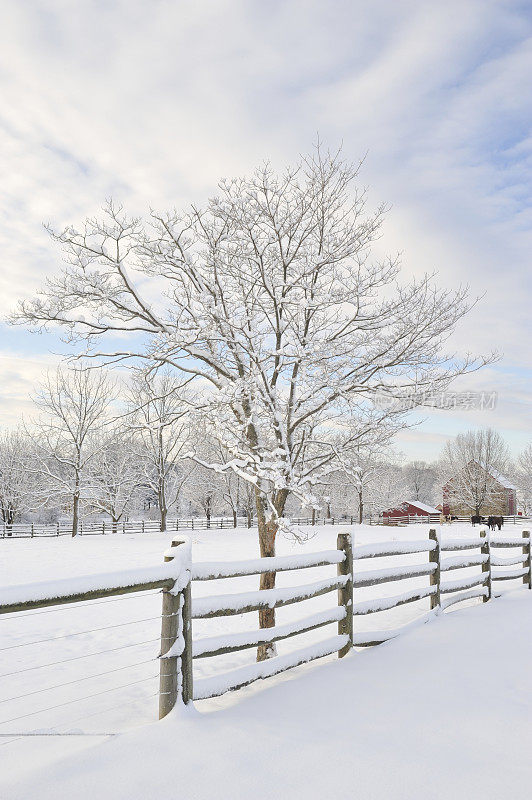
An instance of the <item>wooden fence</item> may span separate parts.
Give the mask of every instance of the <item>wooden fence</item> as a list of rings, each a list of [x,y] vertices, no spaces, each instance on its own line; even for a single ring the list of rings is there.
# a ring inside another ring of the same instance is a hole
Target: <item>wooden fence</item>
[[[156,520],[120,521],[115,523],[108,521],[84,520],[79,523],[78,532],[80,536],[96,535],[154,533],[160,532],[160,523]],[[15,523],[10,525],[3,523],[0,527],[0,537],[8,539],[17,538],[47,538],[63,536],[70,536],[72,532],[72,522],[64,522],[50,524],[38,523]],[[235,528],[234,519],[227,517],[211,517],[210,519],[202,518],[172,519],[167,521],[166,533],[188,530],[218,530]],[[311,517],[292,518],[293,525],[339,525],[354,524],[355,517],[345,516],[313,520]],[[249,526],[247,519],[239,517],[237,521],[237,527],[241,528],[256,527],[256,519]]]
[[[490,538],[483,529],[474,537],[440,541],[435,529],[431,529],[427,540],[366,545],[352,548],[350,534],[340,534],[337,539],[337,550],[300,557],[281,557],[229,564],[201,563],[192,565],[192,581],[203,581],[337,564],[337,577],[289,589],[285,588],[201,598],[187,604],[188,616],[183,623],[188,631],[193,629],[193,620],[245,613],[266,608],[275,608],[338,591],[338,606],[290,624],[194,641],[191,635],[192,656],[186,660],[187,673],[185,683],[189,693],[183,700],[208,698],[243,687],[256,680],[274,675],[287,669],[336,652],[342,657],[352,648],[377,645],[398,635],[403,628],[372,633],[354,633],[353,618],[391,609],[426,598],[430,600],[430,611],[425,617],[463,601],[480,598],[485,602],[493,597],[493,582],[522,578],[528,588],[532,588],[530,532],[524,531],[521,538],[505,537]],[[336,621],[339,634],[320,643],[286,655],[236,669],[228,673],[194,682],[192,672],[194,659],[217,656],[278,641],[328,625]],[[354,602],[356,589],[421,577],[429,577],[429,585],[393,596]],[[384,558],[427,552],[428,562],[365,572],[355,568],[360,561],[373,558]],[[448,572],[480,567],[479,574],[445,581]],[[491,548],[518,548],[519,555],[501,559],[491,555]],[[518,565],[518,569],[494,569]],[[464,551],[478,551],[464,556]],[[454,555],[441,558],[446,552]]]
[[[352,547],[350,533],[339,533],[336,549],[323,552],[234,562],[207,562],[191,564],[190,544],[175,538],[160,567],[79,579],[62,580],[50,584],[7,587],[0,591],[0,614],[80,602],[155,589],[162,589],[161,637],[159,689],[159,717],[164,717],[173,707],[180,696],[185,703],[217,696],[316,659],[336,653],[343,658],[352,648],[377,645],[398,635],[409,625],[391,630],[356,631],[356,618],[425,599],[429,600],[430,610],[415,622],[424,621],[458,603],[475,598],[487,602],[495,595],[498,581],[520,580],[532,590],[531,540],[529,531],[523,531],[521,537],[501,535],[492,536],[481,530],[472,537],[441,539],[432,528],[427,539],[378,543]],[[193,621],[245,613],[294,604],[337,592],[337,603],[328,609],[287,624],[195,640],[193,636]],[[307,647],[194,682],[193,661],[275,643],[331,624],[337,624],[337,634]],[[293,587],[191,598],[191,583],[311,568],[336,565],[336,576]],[[421,577],[428,577],[428,585],[389,596],[357,601],[356,590]],[[424,562],[365,571],[364,563],[373,559],[385,559],[418,554],[426,555]],[[477,568],[476,574],[450,578],[448,574]],[[498,549],[509,549],[514,552],[501,558]]]
[[[96,535],[154,533],[160,532],[160,523],[155,520],[121,521],[115,523],[108,521],[84,520],[79,523],[78,535],[83,536]],[[30,523],[17,523],[10,525],[3,523],[0,529],[0,537],[8,539],[15,538],[33,538],[67,536],[71,536],[71,522],[62,522],[52,524]],[[234,529],[234,519],[227,517],[211,517],[210,519],[200,518],[173,519],[167,521],[167,533],[189,530],[211,530]],[[439,524],[439,515],[429,515],[427,516],[410,516],[389,518],[371,517],[364,520],[365,524],[376,525]],[[352,525],[358,520],[356,516],[343,515],[339,517],[323,518],[299,517],[291,519],[292,524],[312,526],[329,525]],[[504,525],[522,524],[530,521],[530,517],[516,516],[504,516]],[[238,517],[237,528],[256,527],[256,519],[249,526],[246,518]],[[459,517],[457,521],[463,523],[471,523],[471,517]]]
[[[174,542],[171,552],[167,554],[160,568],[139,569],[80,578],[56,580],[52,583],[7,587],[0,590],[0,615],[85,602],[162,589],[162,605],[160,646],[159,709],[160,717],[164,717],[175,703],[177,688],[177,676],[190,674],[186,662],[191,650],[189,642],[190,626],[183,627],[182,620],[188,619],[190,602],[190,545],[177,552],[177,545],[182,543]],[[179,670],[177,664],[178,657],[175,653],[176,644],[184,635],[185,644],[181,657],[183,664]],[[185,681],[182,685],[183,697],[187,696],[187,686]],[[72,590],[73,585],[80,590]]]
[[[431,514],[426,516],[421,515],[396,517],[370,517],[366,522],[371,525],[379,525],[392,526],[414,524],[440,524],[440,514]],[[503,516],[504,525],[514,524],[521,524],[530,521],[532,517],[515,515],[517,516]],[[457,516],[450,524],[459,523],[464,523],[471,524],[471,516]],[[489,515],[484,515],[485,519]]]

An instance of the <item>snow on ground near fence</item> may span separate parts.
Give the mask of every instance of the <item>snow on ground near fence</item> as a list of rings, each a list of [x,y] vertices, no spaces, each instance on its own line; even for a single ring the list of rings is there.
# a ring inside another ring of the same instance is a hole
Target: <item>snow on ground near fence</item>
[[[52,731],[116,732],[148,723],[157,718],[158,666],[161,596],[157,591],[149,593],[17,614],[0,618],[1,649],[0,654],[0,721],[30,715],[12,723],[0,725],[0,734],[23,731]],[[0,585],[51,581],[107,572],[159,568],[172,536],[151,533],[142,535],[9,541],[0,544]],[[404,542],[406,551],[416,550],[415,542],[428,540],[429,526],[415,525],[403,528],[356,526],[350,527],[333,526],[307,529],[312,537],[303,546],[281,538],[278,544],[279,557],[335,549],[337,533],[351,529],[360,555],[387,550],[378,544],[388,541]],[[228,562],[258,558],[257,531],[241,529],[234,531],[198,531],[191,535],[193,562]],[[366,631],[373,633],[409,623],[429,611],[429,599],[363,617],[355,617],[355,641]],[[221,618],[193,621],[194,640],[236,632],[243,633],[257,628],[257,612]],[[195,680],[214,678],[224,671],[240,669],[255,662],[255,650],[251,649],[214,658],[197,659],[194,663]],[[428,575],[355,590],[354,603],[376,603],[377,599],[428,587]],[[194,597],[257,591],[258,575],[193,583]],[[336,608],[336,592],[277,610],[277,625],[289,625],[296,620]],[[48,748],[55,749],[48,741],[9,740],[0,738],[0,758],[8,753],[32,761],[43,759]],[[360,573],[403,565],[428,564],[428,552],[409,552],[394,558],[367,558],[356,563],[355,570]],[[283,588],[326,580],[336,574],[336,565],[279,573],[276,586]],[[336,635],[338,625],[334,624],[278,643],[278,653],[283,656]],[[200,710],[231,707],[245,695],[247,691],[197,703]],[[463,540],[472,537],[471,525],[455,525],[441,528],[444,539]],[[86,746],[88,740],[75,740],[61,740],[62,751]],[[498,585],[505,590],[522,586],[520,580]],[[479,567],[461,573],[461,578],[479,573]],[[267,686],[261,682],[254,692]],[[51,709],[34,715],[39,709]]]
[[[528,754],[532,745],[530,670],[532,659],[532,598],[525,591],[453,614],[443,615],[378,648],[355,653],[342,660],[299,668],[262,686],[244,690],[240,701],[213,714],[179,708],[163,721],[91,746],[82,752],[64,756],[62,742],[55,744],[56,760],[43,767],[27,761],[25,778],[18,780],[4,772],[2,797],[8,800],[55,800],[59,797],[74,797],[78,800],[139,800],[162,798],[265,800],[272,797],[311,800],[333,797],[357,797],[375,800],[472,800],[529,799],[532,765]]]

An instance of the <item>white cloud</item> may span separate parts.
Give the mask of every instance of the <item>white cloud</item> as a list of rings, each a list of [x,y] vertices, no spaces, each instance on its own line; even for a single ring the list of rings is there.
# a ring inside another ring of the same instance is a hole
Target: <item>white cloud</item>
[[[381,249],[403,251],[406,271],[438,270],[443,285],[470,282],[474,295],[486,294],[452,342],[460,349],[504,351],[504,360],[493,377],[505,381],[505,368],[530,367],[530,349],[531,155],[531,111],[526,101],[532,89],[532,20],[517,0],[449,0],[445,3],[334,0],[234,1],[115,0],[111,2],[53,0],[7,1],[0,29],[0,110],[1,225],[0,309],[10,310],[19,296],[32,295],[44,276],[57,269],[59,255],[40,226],[44,220],[59,226],[95,213],[104,198],[113,194],[135,212],[201,199],[213,191],[219,177],[249,170],[266,156],[281,164],[309,148],[317,132],[334,146],[342,139],[347,156],[355,159],[368,152],[361,179],[371,186],[371,202],[389,201],[392,206]],[[523,429],[527,419],[521,410],[518,423]]]

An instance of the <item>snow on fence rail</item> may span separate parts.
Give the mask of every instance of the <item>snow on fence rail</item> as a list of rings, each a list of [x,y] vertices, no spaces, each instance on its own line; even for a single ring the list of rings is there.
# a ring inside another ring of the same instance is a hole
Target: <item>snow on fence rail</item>
[[[492,537],[481,529],[477,537],[442,540],[434,528],[426,540],[399,542],[395,541],[352,547],[350,533],[340,533],[337,538],[337,549],[316,553],[227,563],[207,562],[192,564],[189,544],[175,538],[165,554],[165,563],[157,567],[0,589],[0,615],[157,589],[162,590],[159,685],[159,717],[164,717],[181,697],[184,702],[217,696],[307,662],[336,653],[342,658],[354,647],[368,647],[387,641],[408,628],[455,604],[474,599],[491,600],[496,581],[519,580],[532,590],[531,540],[529,531],[523,531],[521,537],[496,535]],[[289,623],[261,629],[193,639],[193,620],[239,614],[296,603],[337,591],[337,603],[328,609]],[[284,640],[334,623],[338,625],[336,635],[296,651],[196,681],[193,677],[193,659],[213,657]],[[275,571],[306,569],[336,564],[336,577],[293,587],[191,598],[191,581],[218,580]],[[430,611],[415,622],[397,629],[354,633],[354,618],[429,599]],[[357,589],[414,578],[428,577],[428,585],[388,596],[355,602]],[[373,558],[385,558],[424,553],[428,556],[426,563],[359,572],[358,563]],[[520,554],[502,558],[491,553],[496,548],[519,548]],[[476,569],[480,572],[456,578],[456,571]],[[463,550],[478,550],[466,556]],[[441,553],[459,553],[444,558]]]
[[[193,658],[199,658],[225,654],[286,639],[337,622],[338,635],[285,656],[278,656],[217,676],[202,679],[194,684],[193,698],[197,700],[212,697],[241,688],[256,680],[271,676],[290,668],[337,652],[340,658],[348,653],[353,644],[353,619],[352,608],[353,586],[353,559],[350,533],[337,536],[337,550],[318,553],[284,557],[266,558],[217,565],[208,562],[193,565],[192,580],[211,580],[277,571],[304,569],[327,565],[337,565],[337,577],[299,586],[204,597],[192,601],[191,619],[200,619],[244,613],[265,608],[277,608],[337,591],[338,606],[324,613],[312,615],[288,625],[279,625],[269,628],[204,639],[193,645]]]
[[[520,579],[532,590],[532,571],[530,533],[524,530],[521,538],[506,536],[491,537],[481,528],[479,536],[456,539],[441,539],[435,529],[430,529],[428,541],[387,542],[354,547],[354,589],[427,575],[429,579],[429,586],[408,591],[388,597],[380,597],[353,603],[353,617],[391,609],[407,603],[415,602],[426,598],[430,598],[430,611],[421,621],[427,621],[431,615],[463,601],[479,598],[486,603],[492,596],[493,582]],[[370,558],[390,557],[423,552],[428,553],[428,564],[413,565],[359,573],[355,562]],[[372,646],[389,640],[410,626],[410,624],[394,630],[355,634],[353,645],[359,647]],[[521,548],[519,557],[499,558],[490,554],[492,548]],[[480,574],[451,580],[446,578],[446,573],[480,567]],[[465,550],[476,550],[480,552],[469,555],[460,554],[442,558],[442,553],[460,553]],[[518,565],[518,569],[500,571],[494,568],[500,566],[508,567]]]

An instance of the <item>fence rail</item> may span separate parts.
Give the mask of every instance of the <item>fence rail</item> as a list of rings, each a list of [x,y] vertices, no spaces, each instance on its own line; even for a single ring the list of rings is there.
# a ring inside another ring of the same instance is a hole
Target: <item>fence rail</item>
[[[489,602],[499,582],[518,580],[532,590],[532,558],[530,532],[525,529],[520,537],[488,534],[482,528],[476,537],[442,540],[434,527],[426,539],[406,542],[395,541],[352,547],[350,533],[339,533],[336,549],[317,553],[227,563],[207,562],[191,564],[190,544],[175,537],[160,566],[18,587],[6,587],[0,590],[0,615],[162,589],[161,630],[159,664],[159,717],[167,715],[181,695],[183,702],[215,697],[296,666],[336,653],[343,658],[352,648],[377,645],[398,635],[408,626],[372,632],[354,632],[354,619],[427,599],[431,609],[417,621],[426,621],[434,614],[462,602],[477,599]],[[271,627],[193,639],[193,621],[286,606],[335,592],[337,602],[329,608],[295,621]],[[290,653],[194,681],[193,666],[195,660],[215,657],[281,641],[322,628],[336,623],[336,635]],[[336,576],[298,586],[191,598],[191,581],[200,582],[274,572],[308,569],[336,565]],[[359,589],[422,577],[428,578],[428,585],[388,596],[354,601]],[[357,568],[371,558],[392,558],[422,553],[428,558],[424,562],[367,571]],[[499,548],[517,548],[520,552],[503,558],[492,554]],[[459,571],[477,569],[477,573],[455,577]],[[63,639],[76,634],[70,633],[53,638]]]
[[[161,531],[160,522],[156,520],[121,521],[115,522],[109,521],[84,520],[79,523],[77,535],[83,536],[94,535],[156,533]],[[65,521],[51,524],[35,523],[2,523],[0,527],[0,538],[34,538],[68,536],[72,535],[72,522]],[[255,528],[257,523],[253,519],[249,525],[247,518],[238,517],[236,521],[231,517],[211,517],[210,519],[204,518],[182,518],[167,520],[166,527],[166,533],[188,530],[216,530],[240,528]],[[339,517],[313,519],[309,517],[292,518],[292,525],[339,525],[354,524],[355,516],[345,516]]]
[[[110,521],[83,520],[79,522],[78,532],[79,536],[97,535],[155,533],[160,532],[160,523],[156,520],[119,521],[114,523]],[[2,523],[0,527],[0,537],[8,539],[17,538],[32,538],[70,536],[72,532],[72,522],[65,521],[51,524],[35,523],[16,523],[12,524]],[[238,528],[256,528],[256,519],[249,523],[246,517],[238,517],[236,521],[231,517],[213,517],[209,518],[182,518],[167,520],[166,533],[189,530],[222,530]],[[363,521],[367,524],[392,526],[418,524],[440,524],[439,514],[427,516],[409,516],[389,518],[368,518]],[[324,518],[298,517],[291,519],[292,524],[310,526],[355,524],[357,516],[343,515],[339,517]],[[519,524],[531,521],[530,517],[516,516],[504,516],[504,524]],[[471,517],[458,517],[456,521],[471,523]]]
[[[398,526],[412,524],[440,524],[440,514],[430,514],[426,515],[416,515],[391,517],[381,516],[374,518],[371,517],[366,521],[373,525]],[[503,524],[519,524],[531,521],[532,517],[519,515],[505,515],[503,518]],[[453,517],[452,522],[463,523],[467,523],[471,524],[471,515],[466,516],[462,515]],[[486,517],[490,515],[483,515]]]
[[[294,666],[337,652],[341,658],[349,652],[353,641],[352,603],[353,587],[352,551],[350,534],[338,534],[337,550],[307,555],[257,559],[250,561],[219,565],[207,562],[194,565],[192,569],[192,580],[212,580],[277,571],[307,569],[326,565],[337,566],[337,576],[310,584],[229,595],[209,596],[192,601],[191,620],[239,614],[267,608],[277,608],[338,591],[338,606],[324,613],[307,617],[295,623],[204,640],[193,645],[193,658],[218,655],[276,642],[322,627],[336,621],[338,626],[338,635],[312,648],[304,648],[288,656],[279,656],[220,675],[198,681],[193,692],[194,699],[206,699],[243,687],[259,679],[271,676]]]

